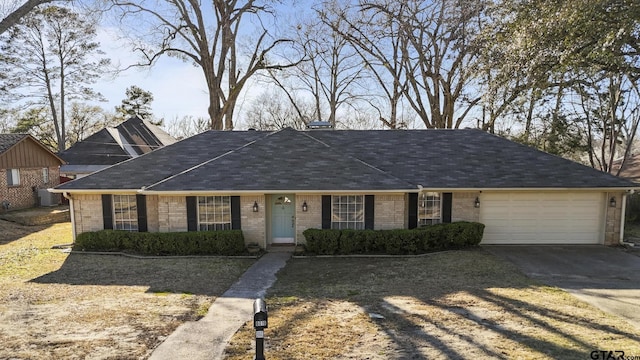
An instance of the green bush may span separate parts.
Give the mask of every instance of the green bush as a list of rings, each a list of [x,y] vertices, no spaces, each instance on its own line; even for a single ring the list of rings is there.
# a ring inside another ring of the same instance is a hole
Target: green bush
[[[417,229],[423,233],[421,237],[423,249],[426,251],[436,251],[441,250],[447,248],[447,229],[449,224],[434,224],[432,225],[424,226]]]
[[[450,249],[456,249],[478,245],[481,241],[484,229],[484,224],[469,222],[458,222],[454,223],[429,225],[416,229],[374,230],[364,230],[308,229],[303,232],[306,240],[305,248],[309,252],[317,254],[391,254],[395,255],[406,254],[415,254]]]
[[[341,230],[331,229],[319,230],[321,229],[308,229],[303,232],[306,240],[306,247],[308,251],[321,255],[330,255],[337,254],[339,250],[339,239],[341,234]]]
[[[245,249],[244,239],[241,230],[210,231],[196,232],[157,233],[145,232],[134,232],[110,230],[103,230],[99,231],[83,233],[78,235],[73,249],[88,251],[128,251],[141,254],[152,255],[230,255],[228,256],[243,254]]]
[[[354,230],[342,230],[339,239],[339,252],[342,254],[359,254],[365,252],[364,235],[363,237],[362,231]]]

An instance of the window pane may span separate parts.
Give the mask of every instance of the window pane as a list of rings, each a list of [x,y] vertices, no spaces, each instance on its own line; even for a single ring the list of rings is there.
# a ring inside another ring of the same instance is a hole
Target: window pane
[[[332,196],[332,221],[331,228],[336,229],[364,229],[364,195],[341,195],[339,196]]]
[[[207,231],[231,229],[231,205],[230,196],[208,196],[204,197],[198,197],[198,214],[199,224],[198,229],[201,231]]]
[[[113,195],[112,202],[113,202],[114,224],[114,229],[130,231],[138,231],[137,214],[137,204],[135,195]]]
[[[439,223],[441,222],[441,194],[433,192],[428,192],[420,194],[418,205],[418,225],[421,226],[429,225]]]

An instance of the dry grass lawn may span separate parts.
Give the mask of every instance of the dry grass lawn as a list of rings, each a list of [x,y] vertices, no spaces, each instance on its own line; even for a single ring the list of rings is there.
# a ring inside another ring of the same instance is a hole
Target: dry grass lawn
[[[590,359],[593,350],[623,350],[628,355],[640,355],[640,331],[619,318],[604,313],[556,288],[545,286],[525,277],[514,267],[479,249],[475,250],[441,253],[417,258],[327,259],[320,258],[292,259],[278,275],[278,280],[266,299],[269,309],[269,328],[265,330],[267,359],[478,359],[485,358],[508,359]],[[254,330],[249,322],[236,334],[227,350],[226,359],[235,360],[252,358]],[[372,318],[371,314],[381,315],[380,319]]]
[[[144,359],[167,336],[185,321],[196,320],[205,314],[212,301],[223,292],[254,262],[250,259],[185,258],[179,259],[140,259],[117,256],[105,256],[81,254],[69,254],[51,248],[57,244],[71,243],[71,228],[69,223],[32,227],[22,226],[0,220],[0,345],[0,359],[49,359],[54,358],[77,359]]]

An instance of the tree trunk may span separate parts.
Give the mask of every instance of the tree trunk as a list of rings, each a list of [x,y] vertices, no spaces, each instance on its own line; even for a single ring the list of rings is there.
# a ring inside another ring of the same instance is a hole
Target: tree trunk
[[[26,15],[32,10],[39,5],[51,2],[55,0],[27,0],[24,4],[0,21],[0,34],[4,33],[4,32],[17,23]]]

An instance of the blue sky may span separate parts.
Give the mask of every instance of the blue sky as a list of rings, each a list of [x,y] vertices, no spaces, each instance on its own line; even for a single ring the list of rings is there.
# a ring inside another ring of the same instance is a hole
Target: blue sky
[[[175,58],[164,56],[151,68],[133,68],[121,73],[115,78],[104,78],[94,85],[95,89],[104,95],[108,101],[98,104],[111,112],[115,106],[120,105],[125,96],[125,91],[129,86],[135,85],[154,94],[152,109],[156,117],[165,119],[165,125],[177,118],[188,116],[208,118],[207,108],[209,104],[206,85],[201,68]],[[106,20],[99,29],[97,40],[101,43],[102,49],[111,60],[114,65],[125,67],[139,60],[138,55],[130,51],[130,45],[124,40],[118,40],[120,29],[114,26],[109,27]],[[234,117],[235,127],[239,129],[243,129],[242,113],[250,104],[250,100],[264,91],[264,84],[250,82],[245,85],[245,90],[238,102]],[[290,21],[292,17],[297,18],[301,16],[302,12],[292,12],[292,8],[288,9],[278,8],[278,20]],[[267,16],[263,24],[278,29],[273,19]],[[251,18],[243,19],[245,27],[252,29]],[[299,6],[302,2],[299,0],[294,3]]]
[[[95,84],[94,88],[103,94],[108,101],[99,105],[109,110],[120,104],[125,97],[125,91],[129,86],[134,85],[151,92],[154,96],[152,107],[155,115],[168,121],[188,115],[196,117],[208,117],[207,112],[208,102],[205,81],[200,68],[174,58],[162,57],[154,67],[148,68],[133,68],[121,73],[115,78],[104,78]],[[98,38],[107,57],[111,59],[112,63],[123,67],[135,63],[137,59],[137,55],[129,51],[129,45],[117,40],[117,29],[104,27],[100,29]]]

